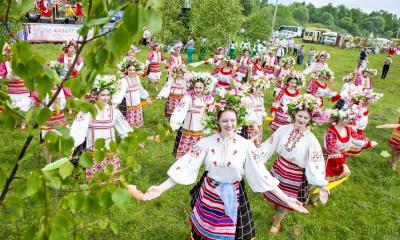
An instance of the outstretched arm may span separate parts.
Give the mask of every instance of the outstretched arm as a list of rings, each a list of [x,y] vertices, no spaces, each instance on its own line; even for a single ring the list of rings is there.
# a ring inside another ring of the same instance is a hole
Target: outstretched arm
[[[385,124],[381,125],[375,127],[377,128],[382,129],[389,129],[396,128],[400,127],[400,124]]]

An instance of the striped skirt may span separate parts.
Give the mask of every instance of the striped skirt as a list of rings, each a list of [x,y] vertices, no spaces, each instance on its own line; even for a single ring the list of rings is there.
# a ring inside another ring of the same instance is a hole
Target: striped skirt
[[[112,153],[108,152],[105,157],[103,161],[99,162],[97,162],[94,158],[93,161],[93,165],[90,169],[86,169],[86,178],[89,180],[91,180],[96,172],[104,171],[107,167],[111,165],[113,168],[113,174],[115,174],[119,172],[121,168],[120,163],[119,156],[120,155],[116,153]],[[93,154],[94,156],[94,151]]]
[[[272,167],[271,174],[280,181],[278,186],[287,196],[295,198],[299,201],[305,204],[308,201],[309,191],[308,183],[305,174],[305,169],[298,166],[288,161],[281,157],[279,157],[275,162]],[[266,200],[276,205],[287,209],[292,210],[287,204],[283,202],[272,193],[270,192],[266,192],[262,194]]]
[[[161,77],[161,67],[159,63],[151,63],[149,66],[148,78],[150,82],[157,83],[160,81]]]
[[[45,126],[41,127],[41,132],[40,141],[43,142],[43,140],[48,131],[50,131],[57,127],[63,126],[67,126],[68,125],[68,121],[65,116],[63,111],[59,112],[61,113],[53,112],[52,113],[52,117],[47,121]]]
[[[396,128],[393,132],[388,142],[389,147],[394,151],[396,152],[400,152],[400,128]]]
[[[129,124],[134,127],[140,128],[143,127],[143,117],[142,108],[140,104],[136,106],[128,106],[126,112],[126,119]]]
[[[178,94],[170,93],[166,103],[165,112],[165,116],[169,118],[170,118],[174,110],[179,103],[183,97],[183,94]]]
[[[182,127],[178,130],[177,134],[173,151],[173,155],[178,159],[180,158],[188,152],[192,147],[194,145],[203,138],[205,132],[201,131],[192,131],[184,129]]]
[[[224,208],[224,204],[216,191],[219,183],[207,177],[207,172],[205,172],[200,180],[190,193],[192,197],[191,206],[193,211],[190,218],[190,222],[192,226],[191,237],[189,238],[194,240],[213,239],[240,240],[248,240],[255,239],[255,231],[252,214],[244,186],[244,181],[234,183],[237,193],[239,205],[236,222],[232,221],[225,213]]]
[[[270,124],[270,129],[271,127],[272,131],[276,131],[280,126],[289,124],[290,123],[290,119],[288,114],[282,109],[282,107],[281,105],[275,113],[275,116],[273,120]]]

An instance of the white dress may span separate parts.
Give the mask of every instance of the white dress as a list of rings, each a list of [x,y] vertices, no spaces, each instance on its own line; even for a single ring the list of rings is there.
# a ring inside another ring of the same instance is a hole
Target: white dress
[[[185,95],[182,99],[179,104],[175,109],[171,117],[170,122],[172,129],[177,130],[181,125],[184,129],[192,131],[201,131],[204,129],[203,122],[205,114],[205,108],[206,104],[205,101],[205,97],[197,97],[193,94]]]
[[[143,87],[138,76],[135,77],[135,79],[130,79],[126,76],[120,80],[119,89],[118,94],[117,92],[114,96],[113,94],[112,102],[115,104],[120,104],[123,100],[125,97],[126,101],[126,106],[136,106],[140,104],[141,103],[141,99],[146,99],[150,98],[148,93]]]

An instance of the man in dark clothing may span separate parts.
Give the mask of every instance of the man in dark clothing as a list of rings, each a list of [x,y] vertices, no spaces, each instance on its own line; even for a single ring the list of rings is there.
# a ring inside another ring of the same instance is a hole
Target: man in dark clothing
[[[366,56],[367,58],[368,53],[366,48],[364,48],[362,52],[360,54],[358,63],[358,67],[360,67],[363,60],[365,60]]]

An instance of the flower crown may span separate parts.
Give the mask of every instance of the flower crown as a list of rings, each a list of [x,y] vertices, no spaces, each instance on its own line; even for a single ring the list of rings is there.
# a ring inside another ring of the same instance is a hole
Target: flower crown
[[[298,111],[303,110],[307,111],[311,113],[311,117],[310,122],[312,125],[315,121],[313,120],[317,118],[321,115],[321,107],[322,103],[320,99],[310,94],[303,94],[288,104],[286,108],[289,115],[292,120],[294,120],[295,116]]]
[[[267,79],[263,78],[259,78],[259,79],[251,81],[250,80],[249,87],[251,89],[255,89],[261,91],[263,91],[270,88],[270,83]]]
[[[332,81],[336,78],[334,78],[334,74],[331,70],[327,68],[322,68],[324,69],[320,69],[317,73],[318,78],[322,78],[326,79],[330,81]]]
[[[356,114],[350,109],[338,109],[332,108],[334,109],[327,109],[326,111],[329,115],[331,122],[333,121],[335,122],[339,120],[344,120],[348,119],[349,120],[354,120],[352,119],[356,118]]]
[[[180,66],[172,68],[170,72],[170,77],[173,79],[179,79],[184,77],[186,73],[187,72],[185,67],[184,65],[180,65]]]
[[[63,76],[65,73],[65,68],[63,67],[65,67],[63,63],[59,63],[58,61],[50,61],[48,65],[49,65],[50,68],[55,70],[59,76]]]
[[[136,71],[138,72],[143,71],[143,67],[142,64],[135,60],[131,58],[127,57],[125,57],[117,66],[118,68],[121,72],[125,72],[130,66],[134,66]]]
[[[343,81],[346,82],[348,82],[354,80],[356,76],[356,73],[354,72],[352,72],[347,75],[343,77]]]
[[[247,112],[245,104],[242,100],[244,97],[244,93],[237,89],[233,89],[228,92],[221,88],[217,88],[216,94],[207,104],[207,110],[205,118],[204,123],[205,128],[211,130],[218,130],[219,128],[217,116],[219,112],[229,110],[233,110],[236,112],[237,120],[237,128],[247,124],[246,119]]]
[[[366,89],[362,90],[361,88],[357,88],[352,94],[352,101],[355,102],[364,101],[368,104],[377,102],[377,101],[383,97],[383,94],[374,92],[372,89]]]
[[[110,95],[112,95],[116,93],[118,89],[118,83],[115,75],[100,75],[96,76],[93,86],[93,90],[98,93],[106,89],[107,89],[110,91]]]
[[[295,71],[290,71],[289,73],[285,75],[285,83],[287,83],[290,81],[288,80],[295,79],[297,82],[297,88],[301,88],[305,87],[306,84],[305,77],[303,74]]]
[[[281,60],[281,65],[282,67],[286,65],[287,64],[292,67],[296,64],[296,62],[294,58],[292,57],[287,57],[282,59]]]
[[[377,74],[377,69],[367,68],[366,68],[362,71],[365,72],[366,72],[373,76],[376,76]]]
[[[74,40],[67,40],[63,45],[63,49],[65,50],[69,48],[71,46],[77,47],[77,42]]]
[[[315,55],[315,59],[318,60],[322,57],[325,57],[327,61],[329,58],[330,60],[330,55],[327,51],[323,51],[319,52],[319,50]]]
[[[233,66],[235,66],[235,61],[231,59],[227,56],[224,56],[221,60],[221,62],[226,63],[228,63],[228,65]]]
[[[9,55],[11,51],[11,47],[8,43],[4,43],[2,50],[2,54],[5,55]]]
[[[214,77],[209,73],[207,72],[191,72],[189,75],[187,83],[187,90],[192,91],[196,82],[200,82],[203,83],[205,90],[205,92],[210,93],[212,89],[209,89],[213,87],[213,84],[215,81]]]

